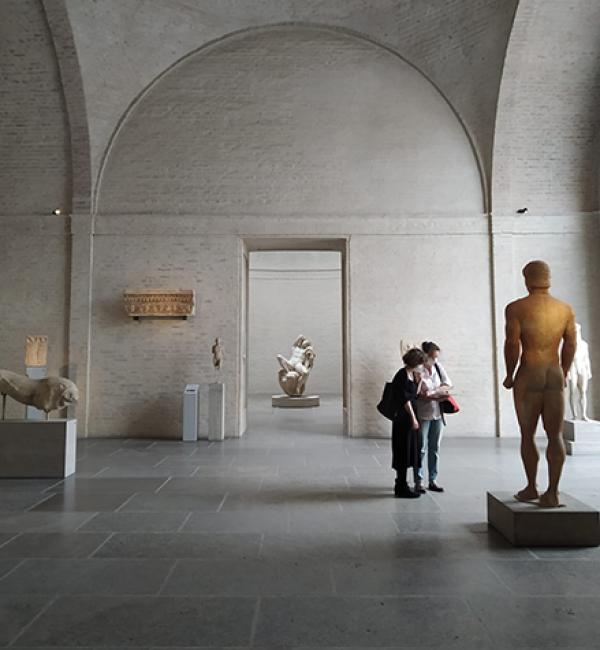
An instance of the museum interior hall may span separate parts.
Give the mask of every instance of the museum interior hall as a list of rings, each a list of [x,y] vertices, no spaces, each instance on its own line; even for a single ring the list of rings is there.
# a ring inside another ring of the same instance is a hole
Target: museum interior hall
[[[415,650],[600,649],[600,0],[0,0],[0,411],[0,647],[43,649]]]

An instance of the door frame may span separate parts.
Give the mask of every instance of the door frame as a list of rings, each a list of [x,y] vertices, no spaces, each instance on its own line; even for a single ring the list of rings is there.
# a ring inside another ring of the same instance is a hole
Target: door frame
[[[238,388],[239,408],[238,417],[240,438],[245,432],[247,427],[248,371],[247,355],[248,347],[249,317],[249,267],[250,253],[260,251],[333,251],[341,253],[342,364],[342,396],[343,418],[343,436],[349,436],[352,430],[352,416],[350,396],[351,377],[350,358],[350,310],[349,237],[296,236],[272,235],[272,236],[246,237],[240,238],[240,258],[239,291],[241,307],[240,311],[239,336],[240,348],[239,352],[240,364],[240,372],[238,376]]]

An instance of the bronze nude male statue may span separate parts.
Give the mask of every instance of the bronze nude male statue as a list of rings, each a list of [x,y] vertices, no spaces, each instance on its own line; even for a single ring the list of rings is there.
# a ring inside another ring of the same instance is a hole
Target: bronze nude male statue
[[[538,505],[542,507],[560,507],[558,487],[565,458],[565,450],[562,434],[564,411],[564,391],[567,374],[571,366],[576,350],[575,316],[572,307],[550,295],[550,269],[544,261],[533,261],[524,266],[523,273],[529,295],[508,305],[505,310],[506,336],[504,351],[506,366],[505,388],[512,389],[516,413],[521,432],[521,455],[527,478],[527,486],[514,496],[521,501],[535,501],[539,499]],[[548,490],[540,496],[537,489],[536,480],[539,456],[534,437],[540,416],[549,441],[546,453],[549,475]],[[562,341],[562,349],[559,356],[559,349]],[[517,362],[519,367],[515,377]]]

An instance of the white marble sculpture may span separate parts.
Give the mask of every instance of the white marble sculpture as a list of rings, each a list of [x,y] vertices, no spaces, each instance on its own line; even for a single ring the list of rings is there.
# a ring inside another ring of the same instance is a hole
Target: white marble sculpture
[[[303,395],[308,377],[313,366],[316,355],[310,340],[305,337],[300,335],[293,344],[291,357],[288,359],[281,355],[276,356],[280,366],[278,377],[280,386],[287,395],[293,397],[298,397]]]
[[[570,405],[574,420],[580,420],[589,421],[587,414],[587,392],[590,379],[592,378],[591,365],[589,354],[589,344],[581,337],[581,325],[577,322],[576,327],[577,345],[574,359],[567,376],[567,381]]]
[[[76,403],[79,397],[78,390],[75,384],[68,379],[60,377],[50,377],[42,379],[32,379],[7,370],[0,369],[0,395],[2,395],[2,419],[5,419],[6,395],[23,404],[34,407],[45,412],[47,418],[50,411],[61,409]]]

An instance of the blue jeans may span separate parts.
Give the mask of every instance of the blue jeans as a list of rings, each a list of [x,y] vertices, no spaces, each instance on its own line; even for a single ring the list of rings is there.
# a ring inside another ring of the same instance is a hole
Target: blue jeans
[[[437,420],[419,420],[420,427],[419,436],[422,442],[421,455],[421,467],[414,470],[414,477],[415,483],[423,483],[424,477],[424,470],[423,466],[426,453],[427,454],[429,482],[434,482],[438,476],[439,451],[443,428],[443,422],[441,418]]]

